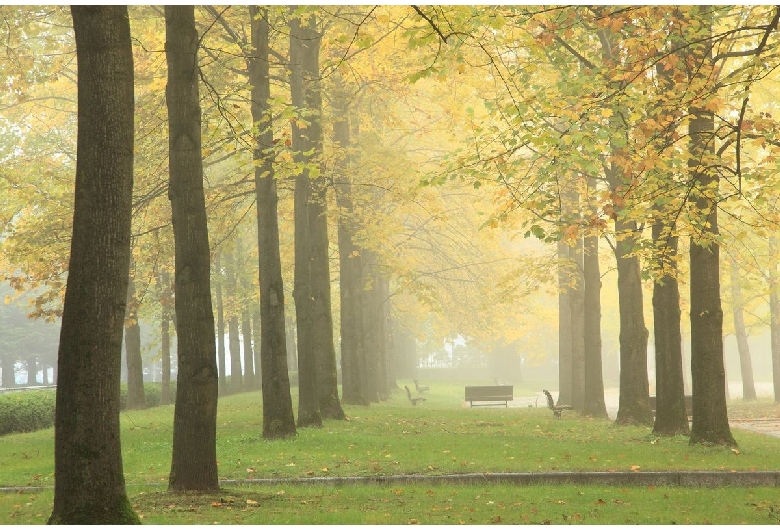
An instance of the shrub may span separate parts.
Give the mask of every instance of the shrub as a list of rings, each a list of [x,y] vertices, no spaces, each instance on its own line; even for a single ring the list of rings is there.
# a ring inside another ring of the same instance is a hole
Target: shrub
[[[0,435],[18,432],[29,432],[54,426],[56,402],[56,390],[47,388],[38,390],[32,390],[16,391],[0,394]],[[161,383],[145,383],[144,390],[147,406],[152,407],[160,405],[161,393]],[[125,410],[127,401],[127,385],[123,383],[120,387],[120,409]],[[174,401],[176,388],[175,382],[171,382],[171,400]]]
[[[29,391],[18,391],[0,395],[0,435],[16,432],[29,432],[50,427],[54,425],[56,394],[54,389],[44,389]]]

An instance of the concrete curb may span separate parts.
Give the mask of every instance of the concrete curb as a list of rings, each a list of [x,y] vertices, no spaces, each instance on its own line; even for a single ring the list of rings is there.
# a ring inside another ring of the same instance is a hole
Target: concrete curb
[[[224,480],[219,482],[223,486],[255,485],[304,484],[314,485],[324,484],[336,486],[355,484],[437,484],[448,483],[491,484],[500,483],[524,486],[576,484],[580,485],[663,486],[697,487],[752,486],[780,486],[780,472],[776,471],[661,471],[657,472],[576,472],[510,473],[481,473],[442,475],[398,475],[359,477],[311,477],[292,479],[266,479]]]
[[[334,477],[264,478],[237,480],[220,480],[220,487],[236,486],[293,485],[327,485],[336,487],[349,485],[440,484],[507,484],[521,486],[552,485],[589,485],[643,487],[650,486],[705,487],[724,487],[728,486],[749,487],[780,487],[780,471],[675,471],[641,472],[619,472],[550,472],[528,473],[480,473],[437,475],[401,475]],[[0,488],[0,493],[13,493],[32,492],[53,489],[53,486],[9,486]],[[148,483],[147,486],[160,486],[160,483]],[[138,485],[129,483],[128,486]]]

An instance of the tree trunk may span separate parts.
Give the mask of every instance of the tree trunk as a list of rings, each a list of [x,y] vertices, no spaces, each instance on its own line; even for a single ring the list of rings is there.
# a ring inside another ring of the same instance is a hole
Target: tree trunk
[[[131,274],[128,284],[125,326],[125,342],[127,373],[127,409],[132,410],[146,408],[146,402],[144,393],[143,364],[141,352],[141,330],[138,318],[138,303],[134,279]]]
[[[215,252],[215,272],[216,284],[215,288],[216,298],[217,324],[217,332],[216,336],[218,364],[218,383],[220,395],[226,395],[228,391],[227,386],[226,361],[225,328],[224,314],[223,286],[223,276],[221,264],[221,253]]]
[[[365,400],[370,403],[376,403],[380,402],[379,367],[380,361],[379,357],[380,339],[380,334],[377,328],[377,297],[375,292],[378,288],[377,281],[377,271],[376,255],[371,250],[364,250],[363,258],[362,283],[364,291],[362,297],[362,304],[361,313],[363,314],[362,325],[364,352],[366,367],[363,383]]]
[[[166,56],[168,67],[168,83],[166,89],[169,123],[169,197],[171,201],[175,246],[175,302],[178,356],[178,375],[173,433],[173,454],[168,489],[176,491],[215,491],[219,489],[216,458],[216,426],[218,383],[210,279],[210,259],[201,152],[201,128],[197,66],[198,34],[195,27],[193,6],[166,6]]]
[[[172,296],[170,282],[170,277],[167,271],[164,270],[160,272],[161,296],[160,295],[161,312],[160,320],[161,326],[161,405],[167,405],[172,402],[171,395],[171,350],[170,329]]]
[[[284,294],[280,254],[277,206],[278,199],[272,159],[273,147],[273,133],[269,103],[270,95],[268,9],[250,6],[252,44],[256,54],[249,62],[253,122],[258,128],[254,149],[259,267],[260,307],[259,317],[261,330],[260,341],[255,347],[260,350],[260,375],[262,379],[263,411],[263,437],[267,439],[291,437],[296,434],[289,380]]]
[[[747,400],[752,401],[757,399],[754,381],[754,377],[748,341],[748,336],[744,320],[743,307],[743,299],[739,273],[739,267],[735,259],[730,257],[731,284],[732,304],[732,313],[740,363],[741,375],[743,391],[743,400]]]
[[[243,391],[243,382],[242,371],[240,338],[239,333],[239,321],[237,313],[237,286],[235,262],[235,254],[232,250],[225,254],[226,263],[225,268],[226,286],[225,284],[228,303],[228,346],[230,357],[230,363],[231,369],[229,389],[230,393],[239,393]]]
[[[700,236],[690,242],[691,369],[692,373],[693,417],[690,442],[732,446],[737,446],[729,428],[725,392],[725,370],[723,356],[723,316],[720,294],[720,284],[717,205],[718,172],[708,169],[713,162],[715,128],[713,111],[692,106],[689,111],[692,118],[689,123],[690,155],[688,163],[693,185],[689,197],[693,204],[694,213],[700,217]],[[711,75],[713,67],[710,40],[700,40],[701,34],[697,34],[689,50],[695,68],[694,79],[705,80]],[[690,12],[702,14],[703,27],[709,28],[706,37],[711,36],[711,14],[709,7],[693,6]]]
[[[769,294],[770,316],[770,337],[773,381],[773,391],[775,403],[780,403],[780,277],[777,271],[777,263],[773,263],[769,270]],[[776,237],[769,237],[770,253],[773,256],[777,256],[780,251],[780,240]]]
[[[570,277],[571,273],[571,262],[569,258],[569,247],[564,241],[558,241],[558,307],[559,311],[558,318],[558,358],[559,386],[558,405],[571,405],[572,371],[572,343],[573,339],[572,328]]]
[[[27,359],[27,377],[26,386],[37,386],[37,375],[38,367],[37,358],[34,356],[29,356]]]
[[[584,400],[583,413],[591,417],[608,419],[605,402],[602,363],[601,316],[601,305],[600,301],[601,281],[597,235],[587,235],[584,240],[584,258],[583,262],[584,276]]]
[[[574,263],[574,274],[576,283],[570,290],[572,339],[571,404],[576,411],[582,413],[584,409],[585,377],[585,295],[583,253],[583,240],[579,235],[570,250],[570,256]]]
[[[680,298],[677,277],[677,262],[678,238],[673,233],[673,226],[664,223],[664,212],[660,212],[652,227],[652,235],[657,254],[656,277],[653,286],[653,300],[656,377],[656,415],[653,432],[657,434],[668,435],[689,434],[688,418],[684,398],[685,392],[683,375]]]
[[[649,333],[645,325],[643,311],[643,297],[639,259],[634,250],[638,243],[641,230],[636,221],[628,218],[625,204],[621,204],[623,191],[628,187],[630,178],[615,161],[610,161],[605,168],[605,174],[614,202],[615,243],[614,248],[618,277],[619,318],[620,322],[620,384],[619,407],[616,422],[620,424],[631,424],[652,425],[653,419],[648,399],[649,393],[649,383],[647,373],[647,343]],[[614,56],[614,40],[620,36],[608,29],[598,29],[597,34],[600,41],[604,67],[609,70],[619,67],[619,59]],[[611,154],[618,155],[623,145],[628,145],[629,139],[620,119],[620,112],[614,112],[609,124],[615,129],[613,135],[620,135],[622,141],[618,144],[615,137],[609,141]]]
[[[354,229],[352,194],[350,179],[350,156],[345,152],[337,160],[337,173],[336,196],[339,213],[338,238],[340,273],[340,324],[341,346],[342,388],[343,402],[356,405],[368,405],[363,387],[365,377],[366,363],[362,341],[363,317],[360,304],[363,291],[361,280],[362,259],[361,250],[355,244],[352,237]],[[341,149],[345,151],[350,147],[350,140],[347,95],[342,89],[332,97],[335,117],[334,130],[334,140]]]
[[[647,351],[648,331],[644,324],[643,307],[643,295],[641,281],[639,259],[632,251],[637,242],[638,226],[632,221],[625,221],[619,217],[615,222],[617,238],[615,252],[617,265],[620,330],[620,384],[619,407],[616,422],[622,424],[630,424],[653,425],[653,419],[648,400],[649,392],[649,383],[647,373]]]
[[[305,155],[318,147],[310,136],[310,130],[301,127],[295,119],[292,125],[292,144],[295,162],[304,166],[296,176],[294,198],[295,240],[294,288],[293,295],[296,311],[299,395],[298,426],[303,427],[311,426],[318,427],[322,425],[318,387],[318,362],[314,334],[314,309],[311,302],[313,295],[312,285],[311,224],[309,220],[310,211],[309,206],[311,192],[309,163],[311,158]],[[313,39],[319,40],[315,32],[307,27],[302,29],[300,18],[292,16],[290,20],[290,85],[292,106],[300,113],[308,107],[305,93],[304,78],[306,74],[303,64],[307,50],[311,53]]]
[[[131,252],[131,213],[132,203],[134,131],[133,61],[128,12],[125,6],[73,6],[71,10],[76,42],[78,70],[78,121],[75,196],[71,249],[58,354],[58,368],[62,375],[56,394],[54,465],[55,472],[54,503],[48,524],[140,524],[126,494],[121,452],[119,411],[122,337]]]
[[[236,237],[235,263],[236,269],[237,283],[240,288],[240,294],[237,298],[240,302],[240,318],[241,336],[243,348],[243,386],[245,391],[250,391],[257,388],[255,381],[254,359],[252,343],[250,314],[247,307],[249,302],[246,300],[249,292],[249,286],[247,280],[246,274],[243,274],[242,261],[244,254],[241,236]]]
[[[326,197],[327,185],[326,179],[309,171],[307,176],[310,181],[310,194],[308,204],[310,279],[311,291],[312,343],[315,353],[317,368],[317,389],[320,412],[323,418],[336,419],[345,419],[338,392],[337,367],[334,342],[331,297],[328,230],[326,213],[327,201]],[[319,55],[321,36],[316,29],[316,18],[312,13],[301,35],[300,57],[302,74],[304,106],[295,105],[297,109],[307,109],[308,115],[305,133],[314,152],[313,156],[307,156],[308,162],[318,164],[322,153],[322,127],[321,123],[322,105],[320,82]]]
[[[7,355],[2,355],[2,388],[11,388],[16,386],[15,375],[15,360],[13,356],[5,354]]]

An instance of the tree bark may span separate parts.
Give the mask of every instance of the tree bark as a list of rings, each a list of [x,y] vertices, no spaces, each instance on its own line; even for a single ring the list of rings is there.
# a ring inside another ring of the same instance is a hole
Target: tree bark
[[[743,400],[753,401],[757,399],[754,381],[754,377],[748,341],[748,336],[745,324],[743,310],[743,299],[739,273],[739,267],[735,259],[730,256],[731,285],[732,303],[732,313],[740,363],[741,375],[743,391]]]
[[[261,331],[259,344],[263,402],[263,437],[269,439],[290,437],[296,434],[289,380],[284,294],[280,254],[277,206],[278,201],[273,162],[273,143],[272,115],[270,107],[269,34],[268,9],[249,6],[252,43],[256,56],[250,59],[248,65],[250,84],[252,88],[252,118],[257,129],[254,152],[259,266],[260,308],[259,316]]]
[[[693,404],[693,417],[690,442],[732,446],[737,446],[729,427],[725,391],[725,370],[723,358],[723,316],[720,293],[719,246],[716,240],[718,235],[717,192],[719,177],[717,172],[708,169],[714,155],[715,124],[713,111],[693,106],[689,110],[691,118],[688,129],[690,139],[688,164],[693,185],[690,196],[695,214],[700,218],[700,236],[692,239],[690,247],[690,276],[691,358]],[[713,70],[711,44],[709,40],[701,40],[701,34],[696,34],[690,48],[691,60],[696,65],[692,79],[706,80]],[[710,7],[692,6],[691,12],[700,14],[704,28],[709,28],[706,37],[711,37],[711,16]]]
[[[593,417],[608,419],[604,395],[602,358],[601,321],[601,305],[600,301],[601,281],[598,245],[598,235],[587,235],[584,239],[584,258],[583,262],[584,274],[584,400],[583,414]]]
[[[665,224],[662,211],[652,226],[652,236],[655,243],[657,256],[656,275],[653,286],[654,333],[656,374],[656,416],[653,428],[653,433],[666,435],[689,434],[688,418],[684,398],[685,392],[683,375],[680,298],[677,277],[677,262],[678,238],[673,233],[673,226]]]
[[[171,308],[173,302],[170,283],[170,277],[167,271],[164,270],[159,273],[160,289],[160,298],[161,312],[160,316],[161,330],[161,405],[167,405],[172,402],[171,393],[171,341],[170,332]]]
[[[168,67],[168,83],[166,89],[169,123],[169,197],[171,201],[175,246],[175,302],[178,356],[178,375],[173,433],[173,453],[168,489],[176,491],[214,491],[219,490],[216,457],[216,426],[218,381],[210,284],[210,258],[202,163],[197,50],[199,39],[195,26],[193,6],[165,6],[166,56]]]
[[[582,413],[584,409],[585,379],[585,287],[583,253],[583,238],[579,235],[570,250],[570,256],[574,263],[573,271],[576,283],[571,287],[569,300],[571,305],[572,349],[571,390],[571,404],[576,411]]]
[[[293,295],[296,311],[299,397],[298,427],[318,427],[322,425],[318,387],[318,362],[314,332],[314,309],[311,301],[313,297],[312,282],[311,228],[309,203],[311,195],[309,157],[304,154],[316,149],[316,145],[310,136],[310,132],[299,125],[298,120],[294,120],[292,128],[292,145],[295,161],[303,166],[300,172],[296,175],[294,197],[295,244],[294,286]],[[305,94],[304,78],[306,74],[303,63],[307,48],[311,54],[311,39],[317,39],[317,34],[307,27],[302,29],[300,18],[292,16],[290,20],[290,85],[292,106],[301,113],[307,106]]]
[[[572,369],[572,343],[573,339],[572,328],[570,277],[571,273],[571,262],[569,258],[569,247],[564,241],[558,241],[558,248],[558,360],[559,391],[558,400],[558,405],[571,405]]]
[[[366,362],[362,340],[363,315],[361,311],[361,299],[363,292],[361,272],[362,266],[362,250],[354,243],[352,235],[354,228],[354,213],[349,172],[350,157],[347,151],[350,146],[350,134],[347,96],[343,88],[334,95],[333,105],[336,118],[334,125],[334,140],[343,153],[337,158],[337,171],[336,197],[339,213],[338,230],[340,298],[340,324],[341,346],[342,392],[344,402],[356,405],[368,405],[363,387],[365,378]]]
[[[237,311],[237,285],[235,261],[235,252],[231,250],[225,254],[226,265],[225,268],[226,286],[225,284],[228,303],[228,346],[230,357],[230,363],[231,369],[229,389],[230,393],[239,393],[243,391],[243,383],[239,329],[239,321]]]
[[[217,332],[216,336],[218,364],[218,377],[219,395],[225,395],[228,391],[227,384],[226,363],[225,326],[224,315],[223,276],[221,264],[221,253],[215,252],[215,271],[216,285],[215,289],[217,320]]]
[[[337,367],[334,343],[331,297],[331,282],[329,258],[329,244],[326,209],[327,180],[309,170],[307,177],[311,183],[308,205],[310,276],[311,293],[312,339],[317,367],[317,389],[320,412],[323,418],[342,420],[346,417],[341,406],[338,392]],[[321,36],[316,29],[316,18],[310,14],[307,25],[303,29],[300,43],[304,104],[295,108],[306,109],[309,115],[305,133],[314,149],[314,156],[306,156],[309,164],[319,165],[319,159],[322,155],[322,102],[320,82],[319,56]]]
[[[54,503],[48,524],[140,524],[126,494],[120,439],[119,405],[122,338],[131,253],[131,222],[134,137],[133,61],[128,12],[125,6],[73,6],[71,10],[75,35],[78,67],[78,112],[77,155],[73,230],[58,354],[59,384],[56,395],[54,464],[55,472]]]
[[[773,391],[775,403],[780,403],[780,277],[777,271],[777,263],[773,263],[769,269],[769,294],[770,316],[770,337],[773,381]],[[780,250],[780,240],[776,237],[769,237],[770,254],[777,257]]]
[[[141,330],[138,318],[138,303],[134,279],[131,274],[128,281],[127,303],[125,321],[125,341],[127,372],[127,409],[133,410],[146,408],[146,402],[144,393],[143,364],[141,352]]]

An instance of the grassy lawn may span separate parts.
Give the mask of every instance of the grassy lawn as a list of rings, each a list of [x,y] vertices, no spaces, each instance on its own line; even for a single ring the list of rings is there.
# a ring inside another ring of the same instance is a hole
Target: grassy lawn
[[[220,479],[282,478],[416,474],[436,475],[462,473],[564,471],[780,470],[780,438],[733,429],[740,449],[690,446],[686,437],[658,438],[648,428],[616,427],[609,421],[584,419],[571,412],[556,420],[547,408],[463,408],[463,384],[433,383],[426,402],[413,407],[401,390],[386,402],[368,407],[345,407],[350,421],[326,421],[323,429],[302,429],[294,440],[263,441],[259,392],[220,399],[218,430],[218,451]],[[638,523],[687,524],[771,524],[780,522],[780,507],[776,488],[699,488],[575,486],[517,486],[497,484],[395,484],[391,485],[263,484],[231,485],[217,495],[174,496],[165,492],[170,464],[173,407],[122,413],[124,467],[130,496],[145,522],[161,524],[253,524],[374,523],[487,524],[491,523],[614,524]],[[0,486],[53,486],[53,429],[33,433],[4,436],[0,448]],[[51,489],[0,493],[0,524],[42,524],[51,512]],[[776,405],[766,402],[733,405],[741,417],[778,417]],[[525,392],[516,386],[515,396]]]

